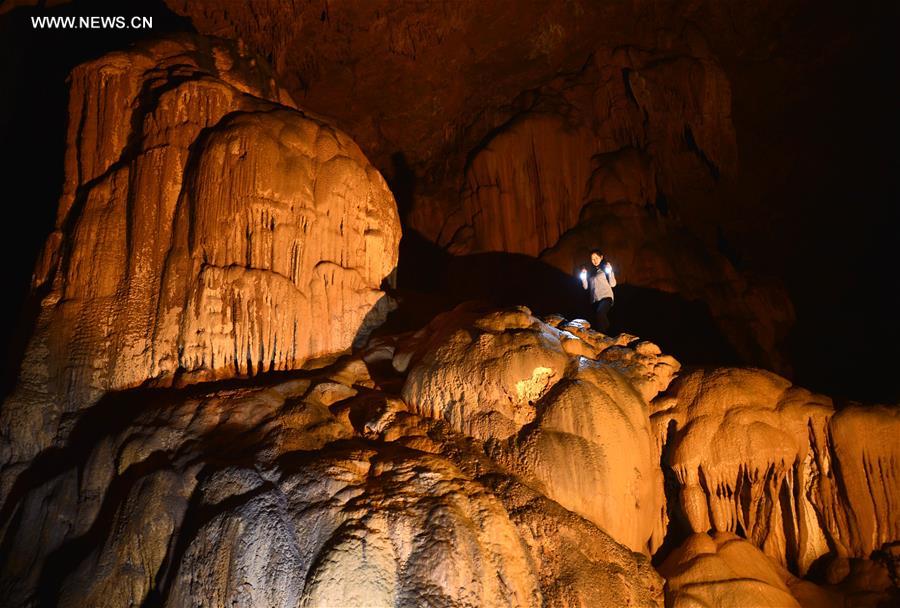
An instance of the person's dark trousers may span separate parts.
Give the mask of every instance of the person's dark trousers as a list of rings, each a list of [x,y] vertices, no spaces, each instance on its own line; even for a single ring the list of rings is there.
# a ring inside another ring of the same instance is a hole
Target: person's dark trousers
[[[612,298],[604,298],[594,303],[594,324],[593,329],[605,333],[609,330],[610,324],[608,317],[608,314],[613,305],[613,301]]]

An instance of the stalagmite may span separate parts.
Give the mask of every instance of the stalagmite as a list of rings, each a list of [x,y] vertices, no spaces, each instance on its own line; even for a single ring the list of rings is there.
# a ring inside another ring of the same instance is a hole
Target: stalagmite
[[[667,385],[679,363],[662,355],[657,347],[626,335],[614,340],[576,324],[549,325],[532,316],[526,307],[499,313],[480,313],[461,308],[438,318],[419,335],[400,345],[394,356],[395,368],[409,370],[402,397],[417,413],[446,421],[456,431],[484,440],[493,457],[565,507],[589,519],[632,550],[645,551],[661,542],[662,481],[653,449],[646,398],[651,398]],[[630,340],[637,346],[625,349]]]
[[[61,418],[96,401],[105,392],[138,387],[246,376],[274,370],[298,369],[310,361],[346,351],[381,319],[390,307],[380,287],[395,271],[400,230],[395,202],[383,179],[348,137],[321,119],[297,110],[290,98],[254,60],[227,43],[184,37],[144,44],[130,51],[116,52],[77,67],[71,77],[65,183],[56,226],[35,272],[34,291],[42,295],[37,325],[25,355],[19,384],[0,415],[4,439],[0,462],[8,467],[67,437]]]

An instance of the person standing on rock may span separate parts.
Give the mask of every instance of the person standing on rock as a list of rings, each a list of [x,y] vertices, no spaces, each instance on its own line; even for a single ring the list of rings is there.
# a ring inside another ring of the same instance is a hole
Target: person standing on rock
[[[604,259],[604,254],[596,249],[591,251],[590,259],[592,267],[589,271],[586,267],[581,267],[580,278],[584,289],[589,291],[594,313],[594,328],[604,333],[608,331],[610,324],[608,314],[614,303],[614,296],[613,289],[616,285],[616,279],[611,264]]]

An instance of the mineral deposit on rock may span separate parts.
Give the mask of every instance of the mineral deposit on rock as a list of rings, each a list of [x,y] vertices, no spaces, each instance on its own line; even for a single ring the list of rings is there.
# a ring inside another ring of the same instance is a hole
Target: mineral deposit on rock
[[[0,406],[0,605],[13,607],[246,606],[649,608],[710,606],[871,607],[900,604],[900,411],[896,406],[844,403],[810,392],[769,371],[747,367],[688,367],[638,335],[603,335],[583,320],[470,302],[397,331],[383,324],[397,273],[401,224],[394,196],[344,126],[381,168],[410,173],[403,219],[447,253],[523,258],[567,280],[585,250],[601,244],[631,287],[702,304],[740,358],[780,369],[779,347],[794,314],[781,289],[745,275],[674,215],[719,214],[720,181],[734,177],[738,161],[730,80],[693,19],[734,22],[740,15],[710,3],[611,2],[592,12],[576,2],[331,3],[168,2],[196,26],[245,40],[234,43],[187,35],[145,42],[80,64],[70,75],[64,182],[55,225],[34,274],[36,320],[13,393]],[[514,40],[489,35],[499,22],[529,34]],[[248,48],[267,54],[286,89]],[[297,106],[294,98],[329,111],[329,120]],[[452,76],[461,82],[449,95],[442,87]]]
[[[766,554],[803,575],[821,556],[834,552],[841,557],[866,557],[900,537],[900,519],[895,508],[900,502],[900,413],[896,407],[850,405],[836,411],[830,399],[791,385],[787,380],[759,369],[720,368],[685,374],[672,383],[667,392],[654,400],[652,419],[661,451],[678,479],[680,507],[694,532],[719,531],[743,534]]]
[[[641,551],[660,540],[658,525],[662,503],[662,481],[651,435],[648,404],[637,385],[651,398],[671,379],[679,364],[647,342],[630,351],[607,337],[574,324],[555,327],[532,316],[527,308],[482,314],[461,308],[436,319],[431,325],[399,347],[394,359],[396,367],[409,370],[402,397],[417,413],[447,421],[455,430],[490,442],[493,456],[561,505],[589,519],[632,550]]]
[[[391,278],[396,265],[400,228],[393,195],[353,141],[324,120],[298,110],[257,61],[230,44],[185,37],[149,43],[77,66],[71,75],[65,182],[56,224],[34,276],[34,292],[42,295],[38,320],[23,362],[19,385],[0,415],[4,440],[0,463],[18,462],[66,435],[59,418],[98,399],[104,392],[151,384],[221,379],[303,367],[307,362],[345,351],[383,317],[389,306],[380,285]]]

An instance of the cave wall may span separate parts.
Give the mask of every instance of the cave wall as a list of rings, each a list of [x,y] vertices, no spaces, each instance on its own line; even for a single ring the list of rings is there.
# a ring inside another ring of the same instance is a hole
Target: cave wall
[[[668,231],[682,228],[699,240],[708,258],[719,255],[738,270],[740,281],[722,275],[709,290],[674,287],[687,300],[710,301],[711,316],[741,360],[785,372],[792,367],[804,382],[844,397],[895,400],[898,395],[884,346],[869,360],[854,359],[851,372],[842,366],[847,354],[871,348],[870,334],[900,336],[900,325],[890,310],[900,304],[881,278],[890,273],[889,227],[895,224],[896,181],[890,175],[894,152],[880,132],[896,133],[897,121],[885,109],[898,99],[881,75],[896,72],[896,46],[888,24],[896,22],[896,7],[888,3],[796,2],[723,3],[719,2],[535,2],[523,7],[500,2],[458,2],[432,9],[418,4],[367,3],[364,9],[340,3],[275,4],[253,11],[239,3],[168,2],[201,31],[239,37],[271,60],[287,88],[306,106],[331,116],[356,139],[394,186],[404,223],[455,253],[483,248],[540,253],[577,222],[596,152],[635,147],[647,158],[658,204],[668,212]],[[647,177],[632,173],[624,186],[633,203],[647,202]],[[503,145],[517,155],[503,171],[486,170],[493,148]],[[630,227],[632,240],[656,242],[661,236],[646,225]],[[528,134],[532,131],[559,154],[531,153]],[[667,280],[665,264],[643,284]],[[756,329],[741,337],[733,326],[739,321]],[[513,148],[509,132],[520,129],[520,140]],[[512,217],[522,226],[522,236],[513,235]],[[637,271],[627,252],[625,272]],[[557,140],[543,137],[552,122]],[[593,86],[597,100],[582,89]],[[859,92],[864,81],[872,95]]]
[[[684,223],[682,208],[706,209],[729,204],[722,184],[738,180],[738,148],[732,116],[731,83],[694,16],[703,10],[678,3],[616,3],[589,9],[578,4],[530,3],[524,11],[503,3],[455,3],[434,11],[415,5],[370,4],[360,12],[339,4],[318,14],[312,5],[274,6],[271,13],[250,11],[240,4],[170,4],[175,11],[190,17],[199,30],[237,36],[270,59],[297,100],[333,117],[355,137],[380,169],[402,189],[401,215],[405,225],[456,256],[482,252],[525,253],[568,275],[584,262],[591,247],[606,249],[623,283],[706,305],[713,326],[740,360],[790,374],[785,342],[794,318],[789,298],[776,282],[744,275],[717,249],[706,225]],[[487,35],[486,26],[501,22],[524,35],[510,38]],[[392,75],[390,103],[385,102],[381,69]],[[297,27],[277,26],[280,19],[290,19]],[[355,106],[336,101],[349,97]]]

